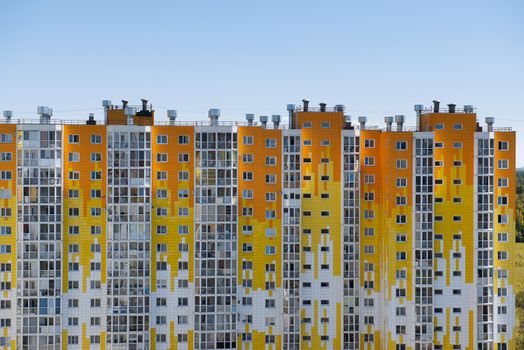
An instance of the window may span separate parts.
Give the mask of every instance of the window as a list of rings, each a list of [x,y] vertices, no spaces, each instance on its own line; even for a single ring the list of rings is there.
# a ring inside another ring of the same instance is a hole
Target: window
[[[458,149],[459,149],[463,148],[463,143],[461,142],[454,142],[453,144],[453,148]]]
[[[80,141],[80,136],[77,134],[72,134],[68,135],[68,143],[71,144],[78,144]]]
[[[312,146],[312,141],[310,140],[304,140],[303,144],[305,145],[303,146]]]
[[[12,172],[10,171],[0,171],[0,180],[11,180],[12,178]]]
[[[266,159],[266,163],[265,161],[266,166],[275,166],[276,164],[276,157],[272,156],[267,156]]]
[[[310,128],[312,127],[312,123],[310,122],[304,122],[303,124],[303,128]]]
[[[405,261],[406,259],[407,253],[405,252],[396,252],[396,260],[399,261]]]
[[[266,148],[276,148],[276,139],[267,139],[265,140]]]
[[[80,154],[77,152],[69,152],[68,157],[68,161],[71,162],[79,162],[80,160]]]
[[[406,215],[402,215],[398,214],[400,215],[396,215],[396,223],[399,224],[405,224],[407,222],[407,218]]]
[[[178,211],[178,216],[189,216],[189,208],[185,207],[187,208],[179,208]]]
[[[444,148],[444,143],[442,142],[435,142],[435,148]]]
[[[460,123],[456,123],[458,124],[454,124],[453,127],[454,130],[461,130],[463,129],[463,125]]]
[[[444,125],[442,124],[435,124],[435,130],[444,130]]]
[[[498,168],[501,169],[508,169],[509,167],[509,161],[507,160],[498,160]]]
[[[266,192],[265,197],[266,195],[266,201],[275,201],[276,199],[276,192]]]
[[[252,163],[253,161],[253,154],[244,154],[243,153],[242,158],[243,163]]]
[[[77,171],[70,171],[68,176],[69,180],[79,180],[80,178],[80,173]]]
[[[242,197],[245,199],[252,199],[253,197],[253,190],[251,189],[246,189],[242,190]]]
[[[189,226],[185,225],[179,225],[178,228],[178,233],[181,234],[188,234],[189,232]],[[167,233],[167,228],[166,231]]]
[[[498,260],[507,260],[508,258],[508,252],[506,251],[498,251],[497,254]]]
[[[498,205],[503,206],[507,206],[508,204],[508,197],[506,196],[499,196],[498,199]]]
[[[1,153],[0,154],[0,161],[11,161],[12,159],[12,153],[8,152],[3,152]]]
[[[508,234],[506,233],[498,233],[498,241],[501,242],[508,242]]]
[[[404,206],[407,205],[407,197],[405,196],[397,196],[396,199],[396,205],[400,206]]]
[[[102,227],[100,226],[92,226],[91,225],[90,230],[91,235],[98,235],[102,233]]]
[[[407,160],[403,159],[400,159],[396,160],[396,165],[397,169],[406,169],[407,167]]]
[[[165,171],[157,171],[157,180],[167,180],[168,176],[168,173]]]
[[[398,243],[402,243],[407,241],[407,237],[406,234],[396,234],[396,242]]]
[[[91,153],[91,162],[101,162],[102,160],[102,154],[100,153]]]
[[[507,224],[508,222],[508,216],[503,214],[499,215],[498,214],[497,221],[500,224]]]
[[[189,180],[189,172],[187,171],[180,171],[178,174],[180,182],[181,181],[185,181]],[[167,179],[167,174],[166,177]]]
[[[243,145],[253,145],[253,136],[243,136]]]
[[[373,157],[365,157],[364,160],[364,164],[367,166],[374,166],[375,164],[375,158]]]
[[[367,148],[375,148],[375,140],[373,139],[365,139],[364,142],[364,147]]]
[[[505,151],[509,150],[509,142],[505,141],[499,141],[498,144],[498,150],[501,151]]]
[[[180,135],[178,138],[178,143],[182,145],[189,144],[189,141],[190,139],[188,135]]]
[[[330,123],[325,121],[321,123],[321,128],[328,128],[330,127]]]
[[[185,199],[189,198],[189,190],[187,189],[180,189],[178,192],[178,198],[181,199]]]
[[[189,154],[185,153],[180,153],[178,157],[179,162],[181,163],[185,163],[189,162]]]
[[[365,245],[364,248],[364,254],[374,254],[374,246],[372,245]]]
[[[266,209],[265,214],[266,219],[275,219],[276,217],[276,211],[274,210],[267,210]]]
[[[168,194],[168,193],[166,189],[157,189],[156,193],[157,197],[157,198],[162,199],[163,199],[167,198]]]
[[[167,144],[168,142],[168,136],[166,135],[157,135],[157,144]]]
[[[253,173],[251,172],[243,172],[243,180],[246,181],[252,181],[253,179]]]
[[[12,143],[12,135],[10,134],[0,134],[0,143]]]
[[[90,190],[90,197],[93,199],[101,198],[102,196],[102,191],[98,189],[94,189]]]
[[[269,238],[277,236],[276,235],[276,230],[273,228],[266,228],[265,232],[266,237],[270,237]]]
[[[407,178],[397,178],[396,181],[396,186],[399,187],[407,187]]]
[[[12,228],[9,226],[0,226],[0,236],[11,235],[12,231]]]
[[[168,157],[167,153],[157,153],[157,162],[166,162],[168,161]]]
[[[372,184],[375,183],[375,175],[373,174],[367,174],[369,175],[364,175],[364,183],[368,184]]]
[[[370,237],[370,236],[374,236],[374,228],[364,228],[364,235]]]
[[[253,208],[249,207],[243,207],[242,210],[242,215],[245,216],[252,216],[253,214]]]
[[[11,245],[0,245],[0,254],[7,254],[11,253]]]
[[[498,186],[501,187],[508,187],[509,181],[509,179],[507,178],[498,178]]]
[[[322,140],[321,142],[321,146],[328,146],[330,145],[330,141],[328,140]]]
[[[91,180],[101,180],[102,178],[102,172],[100,171],[92,171],[91,174]]]
[[[91,144],[101,144],[102,142],[102,137],[101,135],[93,134],[92,134],[90,138],[91,142]]]
[[[265,177],[266,181],[266,184],[275,184],[276,182],[276,175],[274,174],[267,174]]]
[[[407,142],[405,141],[397,141],[396,144],[396,149],[399,151],[407,150]]]
[[[462,165],[462,161],[453,161],[453,166],[456,167],[461,167]]]

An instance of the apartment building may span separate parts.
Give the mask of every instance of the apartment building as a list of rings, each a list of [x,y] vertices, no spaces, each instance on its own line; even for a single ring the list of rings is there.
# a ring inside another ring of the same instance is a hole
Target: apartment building
[[[17,120],[6,110],[0,128],[0,349],[347,349],[442,350],[453,349],[500,350],[515,349],[515,275],[512,261],[515,247],[515,131],[495,127],[491,117],[482,126],[472,106],[414,105],[416,127],[405,126],[405,116],[385,117],[385,127],[368,126],[366,116],[352,123],[342,105],[311,107],[306,99],[301,106],[287,105],[287,124],[279,117],[246,115],[246,122],[220,121],[220,109],[210,109],[208,122],[178,122],[176,110],[169,110],[166,121],[155,121],[155,112],[145,99],[138,107],[104,100],[104,121],[61,121],[53,119],[50,107],[38,107],[39,120]]]

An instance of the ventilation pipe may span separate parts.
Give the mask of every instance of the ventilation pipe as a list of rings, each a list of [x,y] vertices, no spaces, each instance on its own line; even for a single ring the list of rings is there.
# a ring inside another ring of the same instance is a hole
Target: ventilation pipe
[[[86,120],[86,125],[96,125],[97,123],[95,119],[94,118],[94,114],[92,113],[90,113],[87,122]]]
[[[126,115],[127,121],[127,125],[132,125],[134,124],[133,120],[135,113],[135,111],[133,107],[127,107],[127,100],[126,102],[126,106],[124,110],[124,114]],[[123,100],[122,102],[124,102]]]
[[[274,127],[274,129],[278,129],[279,127],[280,122],[281,118],[280,115],[272,115],[272,120]]]
[[[417,104],[415,105],[414,106],[414,110],[416,113],[416,130],[419,131],[420,131],[421,125],[421,116],[422,112],[424,109],[424,105],[422,104]]]
[[[9,110],[5,110],[4,112],[3,110],[3,115],[5,119],[6,124],[11,122],[12,115],[13,117],[13,112]]]
[[[254,115],[255,114],[246,114],[245,117],[249,126],[252,126],[253,125]]]
[[[455,113],[456,104],[451,104],[453,103],[449,104],[448,105],[448,112],[451,113]]]
[[[210,125],[217,126],[218,124],[218,120],[220,116],[220,109],[216,108],[212,108],[214,109],[209,109],[208,114],[209,119],[210,121]]]
[[[365,125],[367,121],[367,117],[365,116],[359,116],[358,119],[358,121],[360,125],[360,130],[365,130]]]
[[[434,100],[432,101],[434,106],[433,111],[435,113],[439,113],[439,111],[440,101],[438,100]]]
[[[261,123],[263,128],[266,128],[267,127],[268,117],[266,116],[260,116],[259,119]]]
[[[128,102],[127,100],[126,100],[121,100],[122,102],[122,107],[125,111],[126,106],[127,108]]]
[[[464,112],[467,113],[473,113],[473,105],[464,105]]]
[[[40,106],[38,107],[37,108],[37,112],[40,116],[40,123],[43,124],[49,124],[50,122],[51,117],[53,113],[53,110],[50,108],[46,106]]]
[[[486,125],[487,123],[488,132],[493,132],[493,125],[495,121],[495,118],[493,117],[486,117],[485,119]]]
[[[102,101],[102,105],[104,108],[104,122],[107,126],[108,112],[108,111],[111,106],[111,100],[104,100]]]
[[[386,131],[390,131],[392,130],[393,118],[392,116],[386,116],[384,119],[384,120],[386,124]]]
[[[171,125],[175,125],[177,116],[177,110],[176,110],[170,109],[172,110],[167,110],[167,116],[169,120],[169,124]]]
[[[142,111],[145,111],[143,112],[147,111],[147,104],[148,100],[146,99],[141,99],[142,105]]]
[[[395,117],[395,121],[397,125],[397,131],[403,131],[404,117],[404,115],[396,115]]]
[[[344,112],[344,105],[338,104],[337,106],[336,104],[334,108],[336,112]]]
[[[289,125],[289,129],[292,129],[294,125],[294,115],[295,105],[293,104],[288,104],[287,107],[287,109],[289,117],[289,122],[288,120]]]
[[[303,111],[306,112],[308,111],[309,101],[310,100],[304,99],[302,100],[303,104]]]
[[[320,108],[320,112],[326,112],[326,103],[319,103]]]

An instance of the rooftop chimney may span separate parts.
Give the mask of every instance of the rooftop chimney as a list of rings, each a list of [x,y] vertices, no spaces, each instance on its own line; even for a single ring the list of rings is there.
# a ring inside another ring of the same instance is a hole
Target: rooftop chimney
[[[387,131],[391,131],[392,129],[393,117],[391,116],[386,116],[384,119],[384,120],[386,124],[386,129]]]
[[[487,123],[488,132],[493,132],[493,125],[495,121],[495,118],[493,117],[486,117],[485,119],[486,125]]]
[[[272,121],[274,125],[274,129],[278,129],[280,123],[280,119],[281,119],[280,115],[272,115]]]
[[[220,116],[220,109],[216,108],[212,108],[214,109],[209,109],[208,114],[208,116],[210,120],[210,124],[214,126],[218,125],[218,120]]]
[[[43,124],[49,124],[50,122],[51,117],[53,113],[53,110],[50,108],[46,106],[40,106],[38,107],[37,108],[37,112],[40,116],[40,123]]]
[[[4,112],[3,110],[3,115],[5,119],[6,124],[11,122],[12,115],[13,117],[13,112],[9,110],[5,110]]]
[[[336,112],[344,112],[344,105],[337,104],[334,108]]]
[[[434,104],[433,112],[435,113],[439,113],[439,111],[440,101],[438,100],[433,100],[433,106]]]
[[[309,100],[305,99],[302,100],[303,104],[303,111],[306,112],[308,111]]]
[[[167,116],[169,120],[170,125],[175,125],[176,120],[177,116],[177,110],[167,110]]]
[[[448,104],[448,112],[451,113],[455,113],[455,110],[456,104]]]
[[[397,124],[397,131],[403,131],[404,117],[404,115],[395,115],[395,121]]]
[[[122,100],[123,104],[125,102],[126,107],[124,109],[124,114],[126,115],[127,119],[127,125],[132,125],[134,124],[133,120],[135,113],[135,109],[132,107],[127,107],[127,101]]]
[[[293,104],[288,104],[287,106],[288,116],[289,114],[289,119],[288,123],[289,125],[289,129],[292,129],[294,125],[294,115],[295,105]]]
[[[365,125],[367,121],[367,117],[365,116],[360,116],[358,117],[358,121],[360,124],[360,130],[365,130]]]
[[[464,105],[464,112],[467,113],[473,113],[473,105]]]
[[[92,113],[90,113],[87,122],[86,120],[86,125],[96,125],[96,120],[94,118],[94,114]]]
[[[268,120],[268,117],[266,116],[260,116],[259,119],[261,123],[263,128],[266,128]]]
[[[418,104],[414,105],[414,110],[416,113],[416,130],[419,131],[420,131],[420,126],[421,128],[420,121],[422,112],[424,109],[424,105],[422,104]]]
[[[249,126],[253,126],[254,114],[246,114],[245,117],[247,121]]]
[[[148,100],[146,99],[141,99],[142,105],[142,111],[147,111],[147,104]]]
[[[326,112],[326,103],[319,103],[320,108],[320,112]]]

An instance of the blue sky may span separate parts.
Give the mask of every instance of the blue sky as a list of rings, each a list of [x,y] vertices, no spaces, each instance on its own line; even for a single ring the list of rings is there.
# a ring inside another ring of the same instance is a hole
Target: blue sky
[[[101,117],[100,101],[104,99],[137,101],[143,97],[149,98],[163,118],[166,108],[177,108],[182,120],[205,119],[209,108],[220,107],[223,120],[241,119],[245,113],[286,115],[286,103],[299,103],[304,96],[314,103],[345,104],[351,116],[367,115],[373,124],[383,124],[384,115],[407,114],[408,125],[414,125],[413,103],[430,104],[435,97],[444,103],[471,104],[475,105],[483,124],[485,116],[495,116],[497,126],[510,126],[520,132],[519,147],[524,150],[524,9],[522,1],[261,1],[21,1],[7,0],[0,2],[0,109],[14,109],[16,117],[35,118],[37,105],[48,105],[55,109],[55,118],[66,119],[85,118],[90,111]],[[524,154],[519,152],[517,164],[524,167]]]

